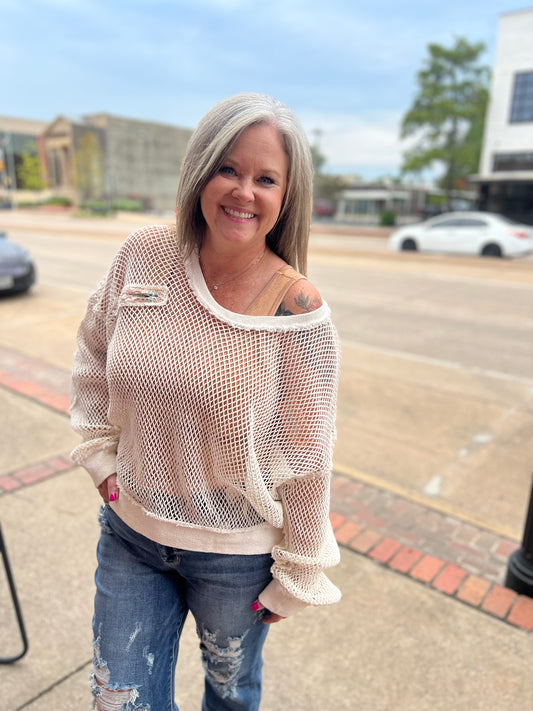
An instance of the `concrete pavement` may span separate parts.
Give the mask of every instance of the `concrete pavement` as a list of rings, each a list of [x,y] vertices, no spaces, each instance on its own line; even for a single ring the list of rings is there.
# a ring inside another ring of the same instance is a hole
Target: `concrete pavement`
[[[310,609],[272,628],[265,655],[265,682],[263,711],[356,711],[475,711],[529,709],[533,703],[531,656],[533,641],[531,635],[390,570],[365,557],[344,548],[341,565],[330,574],[344,592],[343,602],[330,608]],[[97,498],[88,477],[78,468],[1,496],[0,514],[30,641],[29,653],[16,664],[0,667],[0,711],[43,710],[66,711],[89,708],[88,676],[91,653],[90,619],[93,590],[94,546],[97,535]],[[188,623],[183,639],[177,679],[177,698],[181,711],[199,710],[202,674],[193,625]],[[16,636],[3,583],[0,609],[3,654],[17,652]],[[29,446],[27,459],[40,456]]]

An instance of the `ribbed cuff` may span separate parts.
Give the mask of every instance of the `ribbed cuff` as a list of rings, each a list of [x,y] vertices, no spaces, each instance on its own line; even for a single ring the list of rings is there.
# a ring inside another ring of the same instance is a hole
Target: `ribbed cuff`
[[[298,612],[306,607],[308,604],[288,594],[277,579],[273,579],[265,589],[260,594],[258,598],[262,605],[270,611],[283,617],[288,617]]]
[[[97,487],[106,479],[117,470],[116,456],[116,452],[112,451],[103,451],[99,450],[77,462],[86,469],[92,478],[96,487]],[[73,460],[76,461],[76,456]]]

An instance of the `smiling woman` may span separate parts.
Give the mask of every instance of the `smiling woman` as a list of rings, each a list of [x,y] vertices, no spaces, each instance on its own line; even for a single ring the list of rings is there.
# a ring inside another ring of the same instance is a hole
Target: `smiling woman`
[[[79,331],[79,348],[74,365],[72,421],[85,440],[73,452],[74,459],[89,471],[106,505],[102,511],[94,621],[95,665],[92,688],[99,711],[134,701],[141,708],[163,709],[174,696],[173,681],[178,638],[189,610],[195,617],[206,673],[204,711],[255,711],[260,703],[262,651],[268,627],[308,605],[334,604],[341,595],[323,571],[340,560],[328,515],[329,493],[339,361],[338,341],[328,307],[304,275],[311,208],[311,157],[304,133],[290,109],[271,98],[256,94],[241,94],[218,103],[199,124],[190,141],[181,172],[177,203],[177,229],[150,225],[130,235],[116,257],[106,280],[92,297]]]

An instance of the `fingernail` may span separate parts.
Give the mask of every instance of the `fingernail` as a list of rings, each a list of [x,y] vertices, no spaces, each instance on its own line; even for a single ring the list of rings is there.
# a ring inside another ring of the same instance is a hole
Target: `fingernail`
[[[257,601],[251,605],[251,609],[254,611],[256,611],[260,609],[261,607],[260,603]]]
[[[109,501],[115,501],[117,498],[117,494],[116,492],[112,492],[109,497]]]

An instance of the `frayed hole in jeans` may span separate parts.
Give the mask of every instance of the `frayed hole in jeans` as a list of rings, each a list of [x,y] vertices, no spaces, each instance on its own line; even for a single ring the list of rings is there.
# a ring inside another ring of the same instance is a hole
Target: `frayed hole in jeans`
[[[240,637],[228,638],[225,642],[225,646],[217,644],[217,634],[205,629],[202,632],[198,631],[203,664],[207,677],[222,698],[235,698],[237,694],[237,682],[243,659],[243,653],[242,644],[247,632]]]

